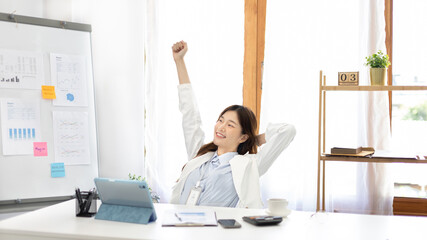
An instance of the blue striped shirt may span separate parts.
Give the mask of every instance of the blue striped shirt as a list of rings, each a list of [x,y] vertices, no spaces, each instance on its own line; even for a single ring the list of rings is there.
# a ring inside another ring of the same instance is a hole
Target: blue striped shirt
[[[201,194],[196,205],[229,207],[235,207],[239,199],[234,186],[231,169],[229,162],[234,156],[238,154],[237,152],[229,152],[218,156],[216,151],[211,159],[203,164],[198,168],[192,171],[187,178],[182,192],[180,198],[180,204],[186,204],[187,199],[192,188],[200,181],[200,186],[202,190]]]

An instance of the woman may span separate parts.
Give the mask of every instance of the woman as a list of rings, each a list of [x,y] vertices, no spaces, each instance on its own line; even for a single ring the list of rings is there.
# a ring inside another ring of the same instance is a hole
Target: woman
[[[262,208],[262,204],[259,183],[259,177],[265,173],[284,149],[288,146],[295,136],[295,128],[289,124],[269,124],[265,134],[255,135],[257,125],[255,116],[251,110],[243,106],[233,105],[227,108],[220,114],[214,129],[214,140],[210,143],[203,145],[204,133],[201,129],[201,120],[184,61],[184,57],[188,49],[187,44],[182,41],[174,44],[172,48],[174,60],[176,64],[180,86],[178,86],[180,106],[180,110],[183,115],[183,128],[186,147],[189,160],[182,170],[181,175],[173,189],[171,203],[177,203],[191,205],[204,205],[230,207],[257,208]],[[257,147],[264,144],[263,148],[257,153]]]

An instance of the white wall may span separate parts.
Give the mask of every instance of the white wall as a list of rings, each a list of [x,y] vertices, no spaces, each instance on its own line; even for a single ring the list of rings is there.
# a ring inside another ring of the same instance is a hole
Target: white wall
[[[31,0],[33,1],[25,0],[0,0],[0,12],[7,13],[12,13],[16,10],[15,14],[20,15],[26,15],[36,17],[42,17],[43,15],[43,0]]]
[[[99,132],[98,136],[100,165],[100,177],[127,178],[128,173],[134,173],[138,175],[143,175],[144,144],[144,37],[144,1],[130,1],[116,0],[114,1],[99,1],[105,4],[98,4],[92,15],[92,42],[97,110],[98,128]]]
[[[144,15],[145,1],[121,0],[60,0],[0,0],[0,12],[10,13],[16,10],[15,14],[92,24],[92,45],[97,121],[98,139],[99,177],[126,178],[129,173],[134,173],[138,175],[143,175],[144,151],[144,56]]]

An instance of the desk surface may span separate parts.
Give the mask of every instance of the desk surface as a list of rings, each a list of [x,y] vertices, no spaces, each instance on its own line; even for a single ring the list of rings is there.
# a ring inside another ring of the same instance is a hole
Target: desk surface
[[[74,214],[74,199],[62,203],[0,221],[0,239],[142,239],[264,239],[386,239],[427,239],[425,228],[427,224],[427,217],[388,216],[330,213],[316,213],[293,211],[283,222],[276,226],[258,227],[250,225],[242,220],[242,216],[265,214],[263,209],[244,209],[212,207],[216,212],[218,219],[225,218],[235,218],[243,225],[238,229],[224,229],[220,226],[216,227],[162,227],[161,224],[164,211],[170,209],[189,209],[184,205],[161,204],[155,204],[158,218],[156,222],[146,225],[97,220],[93,218],[77,218]]]

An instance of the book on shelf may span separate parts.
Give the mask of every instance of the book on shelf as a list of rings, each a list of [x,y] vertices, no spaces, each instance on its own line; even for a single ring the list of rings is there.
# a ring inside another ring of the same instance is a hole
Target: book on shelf
[[[344,156],[363,157],[368,157],[373,156],[374,152],[375,154],[375,149],[371,147],[346,148],[342,148],[334,147],[335,148],[331,148],[331,153],[325,153],[326,156]]]
[[[335,147],[334,147],[332,148],[331,149],[331,154],[357,154],[361,152],[362,151],[362,147],[352,148]]]

